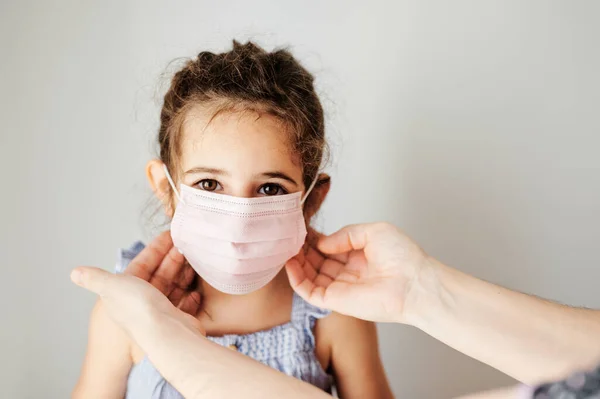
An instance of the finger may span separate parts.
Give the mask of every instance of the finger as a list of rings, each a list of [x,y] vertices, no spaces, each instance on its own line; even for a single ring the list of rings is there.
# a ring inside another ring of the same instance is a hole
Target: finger
[[[332,279],[336,279],[337,276],[345,269],[345,265],[341,263],[334,260],[328,259],[322,265],[319,270],[319,273],[327,276]]]
[[[298,256],[294,258],[300,265],[304,273],[304,277],[312,281],[318,275],[320,266],[326,260],[315,250],[311,248],[310,253],[302,256]]]
[[[302,266],[304,273],[306,278],[312,281],[316,278],[319,273],[316,269],[316,268],[311,265],[310,262],[305,262]]]
[[[190,287],[194,282],[194,280],[197,274],[195,270],[188,264],[185,264],[178,283],[181,288],[185,290],[191,289],[190,288]]]
[[[333,281],[334,280],[330,277],[324,274],[318,274],[314,280],[314,282],[315,286],[327,288]]]
[[[368,241],[368,233],[372,225],[368,224],[359,224],[355,225],[351,225],[343,228],[329,236],[323,236],[319,241],[317,247],[319,250],[325,254],[340,254],[349,252],[355,250],[360,250],[364,248]]]
[[[159,235],[133,259],[126,269],[124,273],[149,281],[173,246],[171,236],[169,231],[165,231]]]
[[[305,261],[309,262],[314,268],[316,270],[318,270],[321,266],[325,260],[324,256],[321,254],[315,249],[311,247],[310,247],[305,255]]]
[[[91,267],[77,267],[71,273],[71,280],[77,285],[97,294],[102,297],[104,297],[110,294],[111,287],[110,282],[118,277],[102,269]]]
[[[348,262],[350,255],[354,252],[344,252],[346,253],[336,254],[328,254],[323,256],[327,256],[330,259],[334,260],[343,264],[345,264]]]
[[[162,260],[159,267],[155,270],[155,276],[159,277],[166,281],[171,281],[174,283],[178,283],[181,278],[182,271],[185,263],[185,259],[178,249],[172,246],[165,256]]]
[[[155,287],[164,295],[168,297],[172,294],[173,290],[178,287],[174,285],[172,280],[167,280],[161,276],[153,275],[148,282]]]
[[[344,314],[348,314],[352,313],[352,307],[356,305],[356,298],[361,296],[356,294],[360,292],[360,285],[355,284],[357,280],[356,276],[350,275],[346,276],[346,273],[342,271],[339,275],[337,279],[333,280],[324,274],[318,274],[314,280],[305,278],[304,269],[296,260],[291,260],[286,265],[287,273],[292,287],[297,294],[309,303],[313,305],[321,308],[333,310]]]
[[[309,227],[308,230],[306,241],[306,243],[310,245],[311,246],[316,247],[317,243],[322,236],[323,238],[323,234],[317,231],[311,227]]]
[[[183,297],[187,294],[184,290],[178,287],[174,287],[171,291],[167,296],[169,300],[174,306],[179,307]]]
[[[287,275],[291,285],[294,289],[308,279],[310,284],[311,280],[307,276],[301,263],[297,259],[293,258],[287,262],[285,266]]]
[[[188,295],[183,297],[178,307],[184,312],[193,316],[196,316],[201,307],[201,295],[198,291],[194,291]]]
[[[326,287],[328,288],[321,287],[322,293],[321,304],[313,303],[314,298],[309,298],[307,301],[311,304],[343,314],[352,315],[356,308],[361,297],[361,286],[349,284],[336,280]]]
[[[197,287],[197,283],[195,286],[192,279],[185,285],[176,285],[170,284],[169,292],[167,296],[170,301],[177,307],[180,307],[182,301],[183,301],[189,296],[191,292],[196,291]]]
[[[359,272],[346,269],[344,269],[336,276],[335,281],[337,282],[350,284],[359,285],[360,281],[361,281],[361,277]]]
[[[286,270],[290,284],[296,293],[301,297],[316,306],[321,306],[323,301],[324,288],[316,285],[313,280],[308,277],[303,266],[296,259],[292,259],[286,263]]]
[[[325,255],[317,249],[318,241],[324,235],[314,232],[319,235],[317,237],[316,235],[312,241],[307,240],[304,247],[304,251],[297,255],[297,258],[302,262],[302,256],[308,258],[313,265],[318,269],[325,259],[328,258],[344,263],[348,262],[348,253],[336,254],[329,254]]]

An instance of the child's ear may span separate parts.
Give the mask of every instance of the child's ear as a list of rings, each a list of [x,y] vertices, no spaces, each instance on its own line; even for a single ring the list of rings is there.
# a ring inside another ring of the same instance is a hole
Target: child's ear
[[[174,208],[172,192],[171,188],[168,182],[164,168],[164,164],[160,160],[154,159],[147,163],[146,168],[146,175],[151,188],[155,195],[163,204],[166,214],[170,217],[172,217]]]
[[[305,203],[304,210],[305,218],[308,222],[318,211],[325,200],[330,189],[331,183],[331,179],[329,175],[322,173],[318,176],[317,183],[307,199]]]

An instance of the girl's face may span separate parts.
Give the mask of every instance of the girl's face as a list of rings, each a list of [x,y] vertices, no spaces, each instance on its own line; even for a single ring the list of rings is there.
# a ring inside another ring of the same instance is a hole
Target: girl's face
[[[183,125],[179,164],[173,166],[172,174],[177,186],[181,183],[194,188],[239,197],[257,197],[282,195],[306,190],[303,183],[303,172],[298,158],[290,150],[288,134],[278,119],[267,114],[259,115],[255,112],[233,113],[222,113],[213,118],[197,109],[190,112]],[[160,173],[161,168],[148,167],[151,181],[158,177],[161,181],[164,176],[151,176]],[[168,206],[167,212],[172,216],[172,207]],[[162,186],[156,183],[155,188]]]
[[[198,189],[240,197],[253,197],[282,195],[303,190],[302,167],[294,159],[290,150],[287,135],[281,123],[274,117],[267,115],[259,115],[253,112],[220,114],[211,121],[199,112],[190,114],[183,128],[179,174],[182,183]]]

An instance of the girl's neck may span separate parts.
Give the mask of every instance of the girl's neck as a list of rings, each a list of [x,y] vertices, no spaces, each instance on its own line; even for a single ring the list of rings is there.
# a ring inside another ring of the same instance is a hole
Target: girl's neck
[[[249,294],[243,295],[233,295],[222,293],[203,281],[202,285],[203,293],[202,298],[203,312],[199,317],[207,331],[207,335],[244,334],[271,328],[289,321],[291,313],[293,291],[289,282],[284,268],[275,278],[262,288]]]

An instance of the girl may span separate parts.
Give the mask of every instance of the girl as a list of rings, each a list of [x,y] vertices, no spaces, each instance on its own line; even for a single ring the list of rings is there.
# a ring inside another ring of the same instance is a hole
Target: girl
[[[323,109],[313,87],[313,77],[286,51],[267,52],[252,43],[242,45],[234,42],[232,51],[219,54],[203,52],[176,73],[164,98],[158,138],[161,159],[148,162],[147,175],[151,186],[171,219],[173,242],[200,277],[190,289],[202,298],[200,311],[193,313],[212,340],[331,393],[333,385],[341,398],[392,398],[378,353],[376,330],[373,324],[313,307],[293,293],[282,265],[298,253],[305,241],[307,224],[320,207],[329,189],[329,176],[318,173],[325,147]],[[99,301],[92,313],[88,349],[81,376],[74,393],[75,398],[181,398],[180,394],[166,382],[144,355],[108,318]],[[138,244],[121,254],[118,269],[122,271],[144,245]],[[231,370],[231,380],[235,384],[235,370]]]

